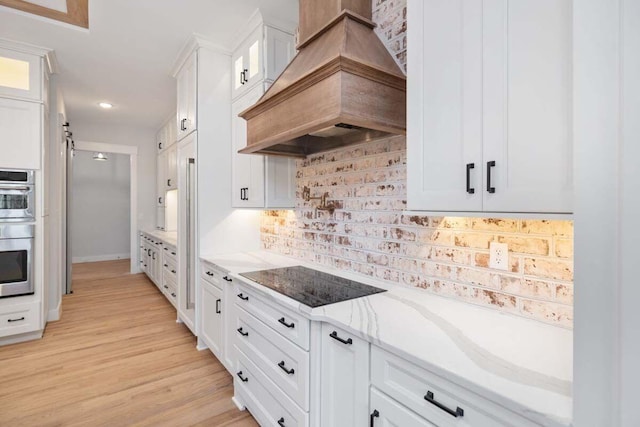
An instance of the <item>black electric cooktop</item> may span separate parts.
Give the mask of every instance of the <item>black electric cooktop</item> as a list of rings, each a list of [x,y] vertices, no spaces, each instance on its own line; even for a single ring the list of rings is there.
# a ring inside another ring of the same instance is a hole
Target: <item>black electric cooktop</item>
[[[300,266],[288,267],[257,271],[239,274],[240,275],[313,308],[375,294],[387,291],[386,290],[304,267]]]

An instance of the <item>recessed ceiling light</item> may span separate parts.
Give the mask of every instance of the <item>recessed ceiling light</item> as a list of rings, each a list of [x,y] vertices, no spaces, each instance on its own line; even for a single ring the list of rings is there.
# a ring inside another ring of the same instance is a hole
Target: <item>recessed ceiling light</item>
[[[104,161],[108,160],[108,159],[107,155],[101,152],[97,152],[93,154],[93,159],[99,161]]]
[[[111,109],[113,106],[113,104],[105,102],[100,102],[98,105],[103,108],[106,109]]]

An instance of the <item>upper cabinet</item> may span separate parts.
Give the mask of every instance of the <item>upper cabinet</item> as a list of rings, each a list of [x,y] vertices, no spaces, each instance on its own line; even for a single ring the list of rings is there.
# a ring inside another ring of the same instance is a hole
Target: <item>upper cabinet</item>
[[[41,56],[0,48],[0,96],[20,98],[38,101],[42,101],[42,83],[43,77]]]
[[[248,32],[248,36],[244,38],[232,57],[232,160],[232,206],[236,208],[291,208],[295,206],[295,160],[271,156],[241,154],[237,151],[247,146],[247,130],[246,121],[238,115],[258,101],[269,86],[280,74],[294,57],[295,51],[293,34],[280,30],[262,22]]]
[[[571,0],[408,0],[408,138],[408,209],[449,212],[525,213],[571,213],[573,184],[571,120],[572,60],[572,17]]]
[[[193,51],[176,75],[177,85],[177,112],[176,116],[177,136],[178,141],[197,129],[197,51]]]

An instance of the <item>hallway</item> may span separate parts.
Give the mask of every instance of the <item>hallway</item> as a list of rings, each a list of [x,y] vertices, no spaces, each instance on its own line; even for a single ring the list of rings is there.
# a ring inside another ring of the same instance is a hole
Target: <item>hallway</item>
[[[136,425],[171,426],[256,426],[249,413],[238,411],[231,400],[233,393],[232,378],[209,351],[195,350],[196,340],[185,326],[176,323],[176,311],[143,274],[128,275],[129,260],[121,260],[74,265],[73,294],[63,297],[62,320],[48,324],[43,339],[0,348],[0,425],[31,426],[113,426]]]

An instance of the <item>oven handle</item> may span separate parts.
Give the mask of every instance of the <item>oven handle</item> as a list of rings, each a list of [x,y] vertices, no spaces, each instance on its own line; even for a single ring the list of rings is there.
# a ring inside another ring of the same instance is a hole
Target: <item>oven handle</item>
[[[13,187],[15,186],[2,185],[1,187],[0,185],[0,190],[27,191],[32,191],[32,188],[30,187],[25,186]]]

